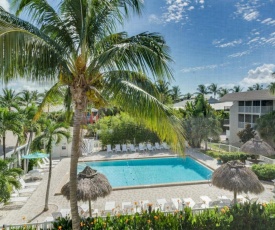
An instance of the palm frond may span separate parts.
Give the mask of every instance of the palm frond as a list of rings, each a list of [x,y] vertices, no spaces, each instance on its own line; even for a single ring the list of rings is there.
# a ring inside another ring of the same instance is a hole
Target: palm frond
[[[175,116],[172,109],[159,102],[156,98],[149,94],[144,90],[129,82],[117,80],[116,84],[113,85],[111,90],[113,94],[114,103],[132,116],[136,119],[141,121],[149,128],[157,133],[161,139],[165,140],[172,144],[174,151],[181,152],[184,148],[185,144],[184,139],[185,134],[182,128],[180,120]]]

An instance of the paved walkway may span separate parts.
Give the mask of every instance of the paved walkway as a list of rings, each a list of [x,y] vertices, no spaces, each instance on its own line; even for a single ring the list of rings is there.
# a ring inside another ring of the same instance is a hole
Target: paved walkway
[[[49,201],[49,211],[43,213],[45,195],[47,183],[47,173],[45,173],[41,182],[37,189],[32,194],[26,203],[22,206],[11,206],[10,211],[5,207],[0,209],[0,227],[4,224],[19,224],[29,222],[35,223],[44,221],[47,216],[51,216],[52,212],[60,210],[62,208],[69,208],[69,202],[61,195],[54,195],[60,192],[60,188],[68,181],[70,160],[69,158],[64,158],[53,170]],[[165,198],[168,202],[172,198],[184,198],[191,197],[196,202],[200,202],[200,196],[205,195],[209,196],[212,200],[217,199],[217,196],[221,195],[225,195],[232,199],[233,193],[215,187],[208,183],[204,184],[197,184],[187,185],[171,186],[152,188],[132,189],[113,191],[109,196],[104,199],[100,198],[93,203],[93,207],[98,209],[103,210],[106,201],[115,201],[120,207],[122,202],[130,201],[133,202],[143,200],[148,200],[155,205],[157,198]],[[168,152],[150,153],[107,154],[103,152],[98,152],[89,157],[81,158],[80,161],[92,160],[115,159],[128,157],[135,158],[147,156],[151,157],[154,156],[170,156],[175,155]],[[214,169],[218,167],[215,160],[210,157],[198,152],[197,150],[188,149],[186,154],[189,154],[210,167]],[[266,201],[274,200],[273,185],[265,184],[265,191],[259,196],[261,200]]]

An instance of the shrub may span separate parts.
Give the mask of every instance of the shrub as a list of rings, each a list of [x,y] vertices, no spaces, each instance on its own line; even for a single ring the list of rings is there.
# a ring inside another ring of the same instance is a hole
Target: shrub
[[[243,162],[246,160],[248,155],[246,153],[240,152],[219,152],[211,150],[208,150],[204,153],[214,158],[218,158],[220,159],[225,163],[232,160],[239,160]]]
[[[271,164],[254,164],[252,167],[252,169],[258,177],[259,179],[263,180],[267,180],[269,181],[275,179],[275,165]]]

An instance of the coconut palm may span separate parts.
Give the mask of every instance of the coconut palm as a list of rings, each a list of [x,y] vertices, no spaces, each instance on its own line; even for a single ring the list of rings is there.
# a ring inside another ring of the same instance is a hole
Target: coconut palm
[[[183,96],[185,97],[183,98],[188,100],[192,98],[193,94],[189,93],[187,93]]]
[[[242,89],[240,85],[236,85],[238,86],[235,86],[231,89],[229,90],[233,93],[240,92],[242,92],[243,88]]]
[[[171,90],[171,96],[174,103],[179,101],[182,100],[183,94],[182,96],[181,91],[179,87],[180,86],[173,86]]]
[[[5,88],[5,89],[1,90],[3,91],[3,95],[0,95],[0,103],[2,107],[5,107],[9,109],[10,111],[12,108],[16,108],[17,110],[18,106],[19,94],[15,92],[15,90]]]
[[[10,163],[12,163],[12,159],[11,158],[9,159],[5,159],[7,160],[0,159],[0,188],[1,186],[0,193],[0,203],[5,203],[10,199],[10,195],[13,187],[16,189],[18,189],[22,186],[21,185],[18,179],[21,174],[23,173],[22,169],[18,168],[12,168],[10,167]]]
[[[260,90],[262,90],[263,89],[263,85],[261,85],[258,83],[255,84],[255,85],[248,87],[247,91]]]
[[[2,137],[2,142],[3,154],[4,160],[6,157],[6,133],[7,131],[11,131],[13,134],[19,136],[17,137],[22,137],[23,132],[22,125],[22,116],[18,113],[13,111],[9,111],[9,110],[5,108],[1,108],[0,111],[0,137]]]
[[[37,105],[40,99],[41,96],[42,95],[37,92],[39,91],[35,91],[23,90],[22,92],[18,93],[19,98],[18,102],[20,105],[21,106],[27,107],[32,104],[36,104]]]
[[[43,129],[43,133],[36,137],[33,141],[31,145],[31,149],[34,151],[39,150],[43,147],[45,146],[45,150],[49,155],[49,170],[47,186],[45,200],[44,212],[48,210],[49,195],[51,179],[52,171],[52,149],[55,145],[60,143],[63,139],[65,136],[68,140],[70,136],[70,132],[65,128],[69,127],[65,124],[60,122],[56,123],[54,121],[48,120],[45,131]]]
[[[68,94],[71,98],[74,105],[74,114],[71,163],[70,168],[70,202],[73,225],[73,229],[79,229],[80,222],[77,207],[76,187],[77,183],[77,166],[80,150],[81,139],[80,134],[82,117],[88,104],[92,103],[97,108],[110,104],[121,107],[125,111],[138,120],[142,120],[146,126],[158,133],[161,139],[166,139],[175,149],[179,146],[183,147],[183,136],[179,122],[173,115],[172,110],[157,100],[160,96],[151,80],[169,80],[173,78],[169,65],[171,59],[168,53],[169,49],[164,40],[159,34],[146,32],[130,37],[124,32],[115,33],[116,26],[123,23],[124,16],[128,16],[130,11],[141,13],[142,0],[116,0],[86,1],[62,0],[57,8],[53,8],[46,0],[15,1],[17,15],[23,11],[29,15],[37,27],[6,12],[0,7],[0,39],[1,47],[10,52],[4,52],[0,60],[1,66],[0,75],[5,83],[19,75],[33,80],[42,81],[56,81],[54,88],[64,85],[69,89]]]
[[[171,91],[169,87],[170,85],[170,83],[166,81],[162,80],[158,80],[155,85],[156,85],[156,89],[157,89],[159,93],[159,98],[158,96],[159,101],[163,103],[164,104],[171,104],[172,102]]]
[[[197,93],[198,94],[206,95],[210,93],[208,90],[208,89],[205,85],[201,84],[199,86],[198,84]]]
[[[275,82],[273,82],[269,84],[268,87],[269,90],[271,94],[275,94]]]
[[[220,87],[218,91],[218,94],[220,98],[229,93],[229,89],[221,87]]]
[[[214,83],[213,83],[207,87],[207,88],[211,94],[212,92],[214,96],[215,99],[216,97],[217,92],[218,94],[218,85]]]

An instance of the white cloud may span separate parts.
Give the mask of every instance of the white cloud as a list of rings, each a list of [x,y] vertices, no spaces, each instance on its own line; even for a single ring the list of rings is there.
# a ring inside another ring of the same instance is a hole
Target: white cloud
[[[240,82],[240,85],[247,87],[254,85],[257,83],[262,85],[263,84],[270,84],[270,83],[275,81],[275,79],[273,75],[272,74],[275,70],[275,65],[273,64],[263,64],[263,65],[256,68],[257,69],[252,69],[248,71],[248,75]]]
[[[150,23],[159,24],[161,23],[161,19],[159,19],[157,15],[153,14],[149,15],[149,21]]]
[[[0,2],[0,6],[4,8],[4,10],[9,11],[10,7],[10,5],[8,1],[9,0],[1,0]]]
[[[187,13],[189,11],[191,11],[195,9],[195,6],[199,6],[201,8],[203,7],[205,3],[204,0],[166,0],[166,3],[165,12],[162,16],[163,21],[166,22],[174,22],[178,23],[178,22],[186,20],[188,18]]]
[[[242,16],[244,20],[248,21],[257,20],[260,15],[258,10],[257,9],[261,6],[261,2],[258,0],[250,0],[246,1],[241,1],[239,2],[235,5],[237,9],[235,13],[237,15],[238,15]]]
[[[250,52],[248,49],[247,51],[239,52],[229,55],[228,57],[232,58],[241,57],[250,53]]]
[[[39,92],[44,92],[44,91],[49,89],[50,88],[50,84],[46,83],[45,84],[41,84],[30,81],[28,81],[24,79],[18,79],[10,82],[6,85],[4,85],[1,83],[0,82],[0,87],[3,88],[8,87],[6,88],[11,88],[17,92],[20,92],[24,90],[34,91],[36,90]]]
[[[186,73],[200,71],[207,69],[214,69],[218,67],[218,65],[208,65],[206,66],[200,66],[187,68],[181,69],[181,72]]]
[[[242,43],[242,39],[238,39],[240,40],[235,40],[227,43],[221,44],[221,42],[217,41],[214,43],[213,41],[212,44],[215,44],[217,48],[218,47],[222,48],[229,47],[233,47]]]

